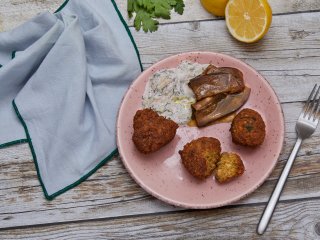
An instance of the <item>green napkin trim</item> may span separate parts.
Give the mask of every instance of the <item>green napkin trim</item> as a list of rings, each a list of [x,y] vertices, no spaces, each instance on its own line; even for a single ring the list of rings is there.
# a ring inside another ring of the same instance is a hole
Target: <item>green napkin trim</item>
[[[143,71],[143,67],[141,61],[140,55],[136,44],[134,40],[130,30],[127,24],[126,23],[126,22],[121,14],[121,13],[118,8],[114,0],[111,0],[118,15],[126,30],[134,47],[139,61],[141,72]],[[70,0],[66,0],[68,1]]]
[[[11,59],[14,59],[15,57],[16,51],[13,51],[11,54]],[[1,65],[0,63],[0,68],[3,67],[2,63]],[[1,148],[1,144],[0,146]]]
[[[7,143],[0,144],[0,149],[3,148],[18,144],[20,144],[28,142],[27,139],[18,139],[20,140],[16,140],[9,142],[5,142]],[[15,57],[16,50],[15,52],[14,50],[11,54],[11,59],[14,59]],[[0,64],[0,69],[3,65]]]
[[[14,59],[16,55],[16,51],[13,51],[12,54],[12,59]]]
[[[49,200],[53,199],[51,198],[53,197],[49,196],[46,190],[44,185],[40,174],[38,165],[37,160],[37,159],[33,146],[29,133],[28,129],[21,115],[20,114],[18,109],[16,105],[14,100],[13,99],[12,104],[17,115],[17,116],[21,122],[24,128],[26,134],[27,140],[28,143],[34,160],[37,173],[37,175],[39,179],[41,185],[46,198]]]
[[[111,0],[112,3],[118,15],[126,30],[134,47],[135,50],[139,61],[141,73],[143,71],[143,67],[141,61],[140,55],[136,44],[134,40],[130,30],[119,9],[118,8],[116,3],[115,0]],[[70,0],[65,0],[65,2],[53,13],[57,13],[59,12],[66,6],[69,1]]]
[[[39,169],[37,158],[27,126],[16,105],[15,100],[13,100],[12,103],[14,109],[20,121],[24,128],[26,135],[26,139],[22,139],[14,141],[0,145],[0,149],[1,148],[21,143],[28,143],[30,148],[35,165],[38,178],[40,182],[41,187],[47,200],[52,200],[57,196],[73,188],[83,182],[101,167],[109,160],[118,154],[118,149],[116,149],[99,163],[98,165],[82,177],[80,179],[55,193],[49,195],[43,183]],[[127,32],[134,47],[138,58],[141,71],[143,71],[143,67],[141,61],[140,55],[130,30],[121,14],[114,0],[111,0],[116,11]],[[66,0],[55,12],[56,13],[62,10],[67,4],[70,0]],[[12,59],[15,58],[16,51],[12,51]]]
[[[36,153],[35,153],[31,138],[29,133],[28,128],[23,118],[20,113],[16,104],[14,100],[13,100],[12,104],[16,113],[24,128],[29,146],[32,154],[36,169],[37,175],[41,185],[42,189],[47,200],[51,200],[55,198],[57,196],[69,190],[78,185],[84,181],[95,172],[116,154],[119,153],[117,149],[115,150],[104,159],[94,168],[85,175],[75,182],[73,183],[53,194],[49,195],[43,183],[39,169]]]
[[[60,11],[66,6],[69,1],[70,0],[65,0],[65,2],[53,13],[56,13]]]
[[[18,139],[20,140],[16,140],[2,144],[0,144],[0,149],[3,148],[8,147],[14,145],[25,143],[29,142],[28,141],[27,139]]]
[[[57,196],[69,190],[83,182],[95,172],[109,160],[117,154],[118,154],[118,150],[116,149],[104,159],[94,168],[78,180],[59,191],[50,195],[48,193],[43,183],[39,169],[37,158],[28,129],[28,128],[23,118],[20,113],[16,104],[14,100],[13,100],[12,104],[16,113],[24,128],[26,135],[27,139],[23,139],[23,141],[28,143],[30,148],[35,165],[38,178],[43,191],[45,196],[47,200],[51,200],[55,198]]]

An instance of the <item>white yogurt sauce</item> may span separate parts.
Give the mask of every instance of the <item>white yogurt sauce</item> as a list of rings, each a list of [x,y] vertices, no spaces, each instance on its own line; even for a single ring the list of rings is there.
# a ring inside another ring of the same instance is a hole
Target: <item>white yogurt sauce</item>
[[[201,74],[208,65],[209,64],[200,64],[187,61],[183,61],[178,67],[174,68],[161,70],[153,74],[150,78],[147,84],[144,92],[142,106],[145,108],[151,108],[159,114],[174,121],[178,124],[185,124],[190,121],[192,114],[191,104],[195,103],[196,101],[194,94],[188,85],[189,80]]]

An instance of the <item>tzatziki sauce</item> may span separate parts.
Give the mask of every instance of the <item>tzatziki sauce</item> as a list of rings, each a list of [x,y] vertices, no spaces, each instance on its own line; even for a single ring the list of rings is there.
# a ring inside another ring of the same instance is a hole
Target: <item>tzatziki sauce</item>
[[[191,120],[192,114],[191,104],[195,103],[196,101],[195,97],[191,89],[189,88],[188,83],[191,79],[201,74],[208,66],[208,64],[201,64],[188,61],[184,61],[175,68],[163,69],[156,72],[152,75],[147,83],[144,91],[142,104],[143,108],[150,108],[157,112],[160,115],[170,119],[181,125],[187,124]]]

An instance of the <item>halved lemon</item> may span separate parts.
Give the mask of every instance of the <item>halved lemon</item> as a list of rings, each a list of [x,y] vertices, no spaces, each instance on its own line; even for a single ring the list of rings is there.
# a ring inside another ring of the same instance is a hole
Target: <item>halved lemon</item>
[[[272,21],[272,11],[270,6],[266,0],[229,0],[225,10],[226,22],[228,29],[232,36],[238,40],[243,42],[250,43],[256,42],[262,38],[268,31]]]
[[[201,3],[206,10],[211,13],[217,16],[225,16],[225,10],[228,0],[201,0]]]

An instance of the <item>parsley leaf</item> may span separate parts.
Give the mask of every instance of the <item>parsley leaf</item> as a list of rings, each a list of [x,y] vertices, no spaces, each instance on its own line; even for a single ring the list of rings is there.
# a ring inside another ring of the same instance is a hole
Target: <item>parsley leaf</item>
[[[128,0],[127,3],[127,9],[129,17],[130,18],[132,18],[133,15],[132,14],[134,11],[134,0]]]
[[[148,11],[151,12],[154,8],[154,1],[152,0],[137,0],[137,2],[139,5],[140,6],[144,8]]]
[[[142,28],[144,31],[145,32],[149,32],[147,31],[153,32],[157,30],[159,22],[157,20],[153,19],[151,14],[142,9],[136,13],[136,15],[134,21],[134,25],[136,30],[138,31]]]
[[[174,11],[181,15],[183,13],[185,5],[183,0],[127,0],[127,9],[129,18],[134,17],[135,12],[134,27],[138,31],[142,28],[146,32],[153,32],[157,30],[159,22],[155,19],[157,18],[170,19],[171,10],[174,9]]]
[[[174,7],[175,12],[176,12],[181,15],[183,14],[184,9],[185,5],[183,1],[184,0],[176,0],[176,5]]]
[[[160,17],[164,19],[170,19],[170,11],[172,8],[172,7],[168,2],[167,0],[162,0],[164,1],[155,1],[155,4],[154,13],[156,17]]]

